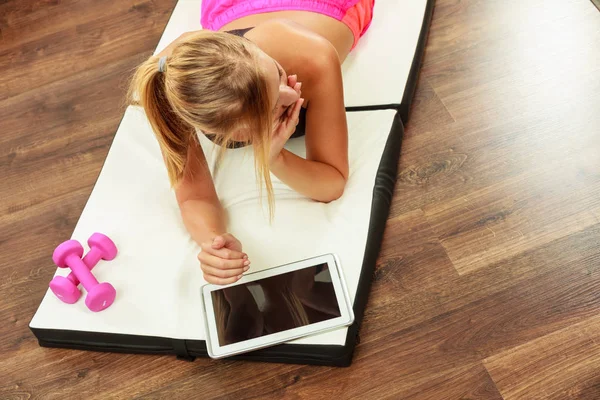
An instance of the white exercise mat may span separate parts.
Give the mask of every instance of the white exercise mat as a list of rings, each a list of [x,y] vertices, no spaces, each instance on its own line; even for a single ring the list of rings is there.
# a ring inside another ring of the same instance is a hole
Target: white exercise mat
[[[417,46],[427,4],[427,0],[376,0],[371,25],[356,47],[350,54],[343,65],[345,103],[347,107],[397,104],[401,102]],[[201,0],[179,0],[173,12],[156,49],[155,54],[159,52],[184,32],[203,29],[200,23]]]
[[[204,323],[200,300],[200,287],[205,283],[196,257],[199,249],[184,228],[173,193],[170,189],[158,146],[143,112],[130,106],[126,111],[97,182],[72,236],[83,243],[94,232],[101,232],[113,238],[120,252],[115,260],[101,263],[93,271],[98,280],[110,282],[117,289],[117,298],[111,307],[99,313],[93,313],[84,306],[83,298],[73,305],[65,304],[48,291],[30,324],[31,328],[68,330],[205,340]],[[273,176],[276,199],[276,213],[273,225],[268,225],[266,207],[259,207],[259,193],[254,174],[252,153],[247,149],[228,150],[215,180],[218,193],[230,216],[229,230],[240,239],[252,262],[251,272],[329,252],[338,253],[353,301],[358,283],[367,237],[375,177],[395,114],[392,110],[348,112],[350,175],[345,194],[339,200],[326,204],[313,201],[298,195]],[[296,342],[315,344],[345,344],[347,328]],[[304,138],[296,138],[288,142],[287,149],[304,157]],[[201,142],[212,165],[213,144],[202,136]],[[59,269],[56,274],[66,275],[69,270]]]
[[[102,232],[113,238],[119,249],[119,256],[111,262],[101,262],[94,272],[98,280],[111,282],[117,290],[117,299],[110,308],[99,313],[89,312],[81,298],[75,305],[64,304],[48,291],[30,324],[31,328],[166,337],[176,339],[205,340],[204,323],[200,302],[200,287],[204,282],[196,257],[199,250],[183,226],[173,192],[169,188],[166,173],[155,138],[142,111],[128,107],[120,125],[98,180],[71,237],[84,243],[93,232]],[[276,213],[273,225],[267,224],[266,209],[260,210],[251,153],[245,149],[228,150],[223,165],[215,179],[218,193],[231,218],[229,229],[241,240],[252,261],[251,272],[332,251],[339,255],[353,301],[365,251],[376,172],[396,112],[387,110],[348,113],[350,168],[351,175],[343,198],[328,204],[319,203],[303,198],[273,177],[276,197]],[[376,0],[373,25],[343,65],[346,106],[366,106],[400,103],[416,49],[427,0],[408,1]],[[199,29],[201,1],[196,0],[179,0],[157,47],[157,53],[183,32]],[[345,344],[346,328],[295,342],[308,344]],[[286,147],[297,154],[304,156],[304,138],[290,140]],[[201,141],[212,167],[211,150],[213,144],[201,136]],[[66,275],[68,270],[57,270],[57,274]]]

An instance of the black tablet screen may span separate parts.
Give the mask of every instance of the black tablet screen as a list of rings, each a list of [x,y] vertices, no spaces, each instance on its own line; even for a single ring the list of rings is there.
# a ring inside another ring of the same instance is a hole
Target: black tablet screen
[[[334,318],[340,317],[340,310],[336,297],[328,265],[325,263],[313,266],[212,292],[213,307],[219,340],[221,346],[239,342],[298,327]]]

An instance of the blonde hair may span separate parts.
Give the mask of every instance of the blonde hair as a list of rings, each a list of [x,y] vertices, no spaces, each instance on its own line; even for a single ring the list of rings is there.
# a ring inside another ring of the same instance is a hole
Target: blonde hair
[[[233,143],[233,137],[237,129],[248,129],[250,133],[248,143],[252,143],[254,149],[256,177],[263,179],[267,190],[270,215],[273,215],[273,192],[268,161],[272,126],[271,111],[273,107],[268,96],[267,80],[259,66],[257,48],[249,40],[227,33],[202,30],[189,35],[176,45],[164,63],[164,72],[159,71],[159,57],[153,56],[138,66],[132,78],[128,93],[128,102],[143,107],[158,141],[166,166],[171,186],[175,186],[183,177],[188,147],[197,141],[196,129],[214,136],[214,143],[221,147],[217,161],[217,166],[225,149]]]

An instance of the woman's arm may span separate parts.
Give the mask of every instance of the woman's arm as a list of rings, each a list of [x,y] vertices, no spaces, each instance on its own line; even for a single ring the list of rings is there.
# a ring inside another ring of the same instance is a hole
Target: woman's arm
[[[248,268],[250,263],[246,254],[242,252],[242,245],[234,236],[226,232],[226,226],[225,213],[218,198],[207,163],[200,145],[194,141],[189,147],[183,177],[175,191],[184,224],[193,239],[203,249],[198,256],[206,282],[217,284],[228,284],[237,281]]]
[[[176,197],[184,224],[194,241],[199,245],[204,242],[211,242],[217,236],[226,232],[225,214],[217,195],[202,149],[198,143],[194,142],[189,147],[183,177],[175,191]]]
[[[317,201],[328,202],[338,199],[343,193],[346,182],[346,177],[334,167],[324,162],[314,161],[305,159],[283,149],[278,160],[271,167],[272,173],[294,190]]]
[[[271,34],[279,39],[275,41],[268,41],[263,44],[267,51],[283,65],[290,68],[289,73],[298,74],[298,80],[302,82],[302,95],[306,100],[307,110],[306,119],[306,159],[283,149],[270,165],[272,173],[297,192],[319,201],[328,202],[339,198],[343,193],[349,172],[348,159],[348,133],[343,93],[342,73],[338,54],[334,46],[324,38],[319,37],[296,26],[279,23],[269,27]]]
[[[220,205],[208,199],[189,199],[180,204],[180,208],[182,219],[187,230],[190,234],[193,240],[199,245],[207,242],[211,242],[218,236],[225,233],[224,213]]]

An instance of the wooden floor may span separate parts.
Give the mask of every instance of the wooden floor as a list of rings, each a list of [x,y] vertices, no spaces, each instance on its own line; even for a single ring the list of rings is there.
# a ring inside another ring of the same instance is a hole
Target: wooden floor
[[[70,236],[98,174],[124,109],[122,103],[126,79],[136,63],[153,52],[176,0],[63,1],[0,0],[0,398],[108,399],[123,398],[459,399],[600,399],[600,14],[590,0],[438,0],[412,112],[403,146],[396,192],[353,365],[344,369],[308,366],[202,360],[190,364],[166,357],[99,353],[41,348],[27,327],[54,271],[49,255],[58,241]]]

